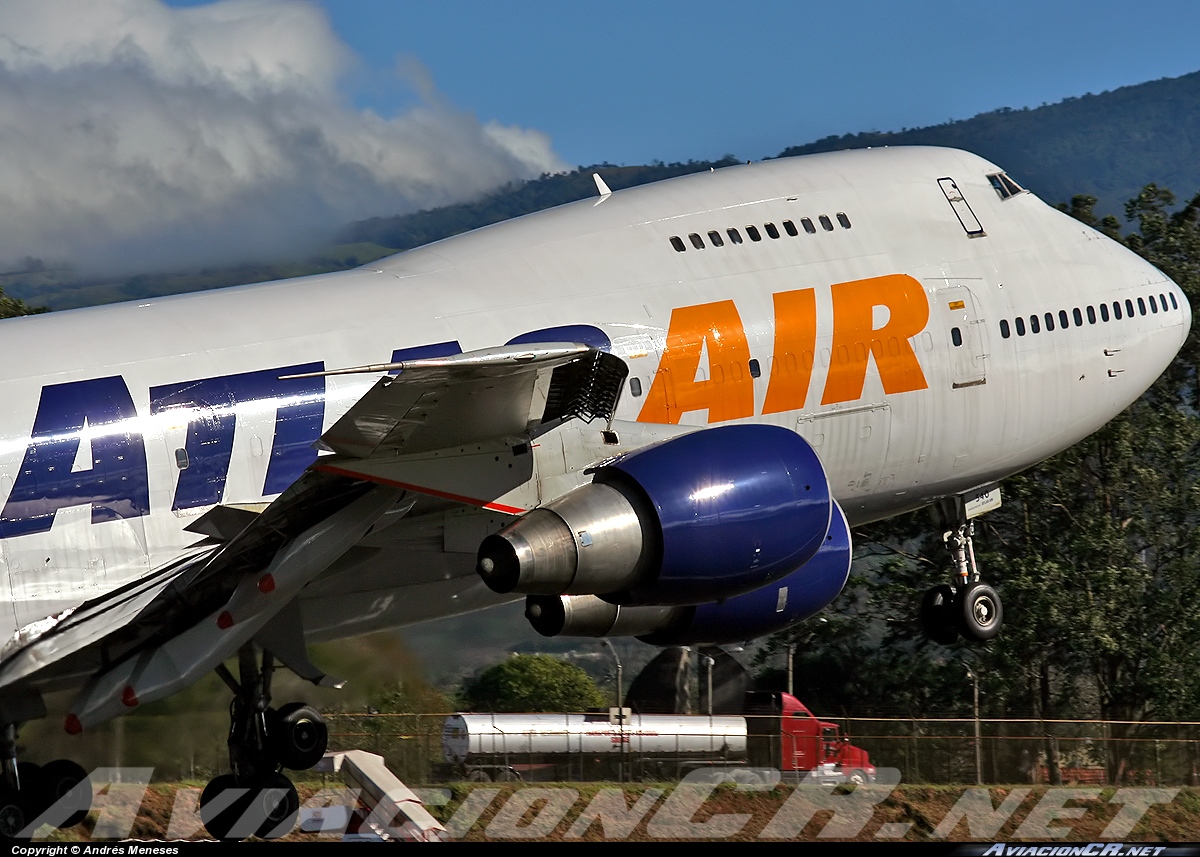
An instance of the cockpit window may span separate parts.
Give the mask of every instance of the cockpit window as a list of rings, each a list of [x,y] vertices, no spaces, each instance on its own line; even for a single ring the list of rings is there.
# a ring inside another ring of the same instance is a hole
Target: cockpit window
[[[1025,192],[1023,188],[1004,173],[990,174],[987,177],[990,183],[1001,199],[1008,199],[1018,194]]]

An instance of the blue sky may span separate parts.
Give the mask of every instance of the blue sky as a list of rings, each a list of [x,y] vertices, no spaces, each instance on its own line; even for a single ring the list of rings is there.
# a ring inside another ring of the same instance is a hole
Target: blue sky
[[[387,113],[412,104],[412,92],[395,70],[401,57],[420,61],[445,99],[480,118],[546,131],[556,152],[568,163],[632,163],[711,158],[727,153],[754,159],[830,134],[929,125],[1002,107],[1023,107],[1200,70],[1200,4],[1190,0],[1128,2],[1035,0],[981,3],[950,0],[791,2],[567,2],[456,0],[417,3],[394,0],[323,0],[334,29],[361,59],[361,67],[345,81],[354,102]]]
[[[151,270],[295,256],[352,222],[473,199],[499,186],[580,165],[737,157],[754,160],[832,134],[924,126],[1004,107],[1020,108],[1200,70],[1200,2],[1081,0],[966,0],[731,2],[656,0],[575,3],[544,0],[219,0],[3,0],[0,5],[0,136],[7,140],[0,182],[0,270],[14,270],[28,257],[103,270]]]

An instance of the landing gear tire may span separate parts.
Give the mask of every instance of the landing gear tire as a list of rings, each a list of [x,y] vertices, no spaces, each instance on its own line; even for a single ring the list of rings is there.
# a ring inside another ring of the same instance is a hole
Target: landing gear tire
[[[933,641],[941,645],[950,645],[957,641],[959,636],[955,613],[955,591],[951,586],[944,584],[932,588],[925,593],[919,611],[919,622],[926,636]]]
[[[984,642],[995,638],[1000,632],[1003,622],[1003,609],[999,595],[991,586],[981,583],[976,583],[959,593],[957,607],[959,630],[968,641]]]
[[[29,810],[20,793],[10,787],[0,784],[0,842],[20,839],[30,819]]]
[[[214,778],[205,786],[200,798],[200,816],[208,833],[215,839],[225,841],[240,841],[257,832],[240,823],[253,799],[252,790],[239,787],[236,778],[231,774],[223,774]]]
[[[77,825],[85,819],[92,803],[92,788],[86,770],[72,760],[60,759],[46,764],[40,769],[38,794],[41,804],[38,809],[39,814],[47,810],[54,810],[54,818],[60,818],[64,811],[71,813],[56,824],[58,829],[66,829]]]
[[[323,717],[311,706],[298,702],[285,705],[270,716],[267,727],[273,758],[284,767],[293,770],[308,770],[319,762],[325,753],[328,742],[328,729]]]
[[[255,831],[258,837],[266,839],[276,839],[286,835],[294,828],[299,813],[299,801],[296,788],[286,776],[280,773],[268,774],[259,786],[251,790],[253,797],[251,805],[255,819],[264,819]]]

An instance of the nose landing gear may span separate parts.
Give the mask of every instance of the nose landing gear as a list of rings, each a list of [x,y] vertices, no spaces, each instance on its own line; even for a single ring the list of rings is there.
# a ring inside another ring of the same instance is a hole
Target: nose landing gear
[[[209,834],[220,840],[239,840],[254,836],[271,839],[290,833],[299,813],[297,790],[281,769],[303,770],[313,767],[324,755],[328,740],[327,724],[315,708],[294,702],[277,710],[271,707],[271,680],[275,668],[272,653],[264,651],[260,670],[254,645],[249,643],[239,651],[239,681],[222,665],[216,671],[235,694],[230,709],[231,724],[228,742],[232,773],[220,775],[209,782],[200,797],[200,815]]]
[[[961,514],[957,527],[944,533],[943,539],[955,567],[954,585],[944,584],[932,588],[925,593],[919,611],[919,621],[926,636],[941,645],[950,645],[960,637],[971,643],[985,642],[996,637],[1003,626],[1003,606],[999,595],[994,588],[981,581],[973,550],[974,524],[968,520],[963,520]]]

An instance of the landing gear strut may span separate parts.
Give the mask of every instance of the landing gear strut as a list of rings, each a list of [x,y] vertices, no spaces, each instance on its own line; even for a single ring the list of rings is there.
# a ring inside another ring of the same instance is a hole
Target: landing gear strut
[[[274,660],[270,652],[263,651],[260,669],[256,647],[249,643],[239,650],[239,680],[222,665],[215,671],[235,694],[230,706],[231,723],[228,741],[231,772],[212,779],[201,794],[200,814],[208,833],[220,840],[239,840],[254,835],[264,838],[277,838],[290,832],[299,813],[297,790],[281,769],[305,770],[314,766],[324,755],[328,736],[326,722],[316,710],[301,703],[291,703],[277,710],[270,707]]]
[[[45,823],[64,829],[77,825],[85,818],[91,806],[92,788],[85,769],[73,762],[63,759],[50,762],[43,766],[18,760],[17,736],[19,723],[0,724],[0,759],[2,763],[0,774],[0,841],[19,839],[32,833],[32,825]]]
[[[1003,624],[1003,609],[1000,597],[995,589],[981,581],[973,549],[974,524],[962,513],[962,506],[960,502],[956,506],[957,527],[944,532],[943,539],[954,566],[954,582],[933,587],[925,593],[919,611],[919,621],[927,637],[941,645],[949,645],[961,637],[968,642],[984,642],[998,636]]]

